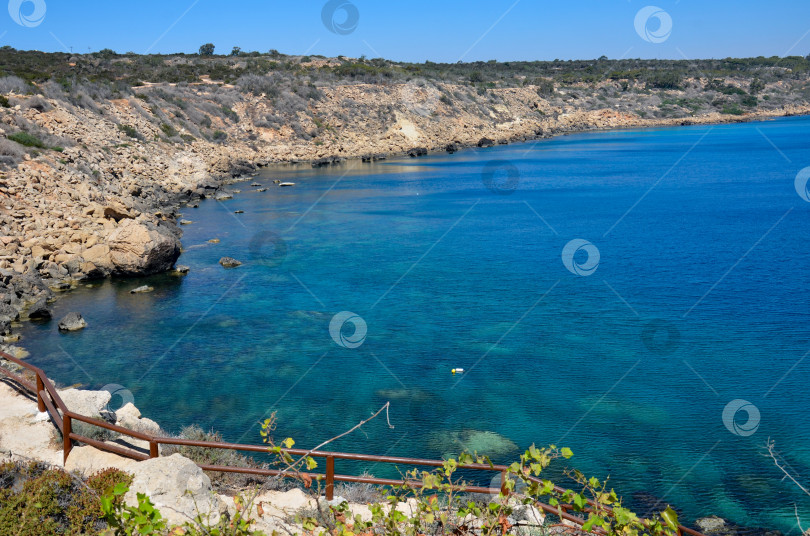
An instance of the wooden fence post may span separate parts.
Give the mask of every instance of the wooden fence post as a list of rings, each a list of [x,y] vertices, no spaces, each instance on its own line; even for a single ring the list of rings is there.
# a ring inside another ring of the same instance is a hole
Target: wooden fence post
[[[42,378],[38,372],[36,376],[37,396],[38,410],[41,413],[46,411],[46,407],[43,399],[41,393],[45,388]]]
[[[67,459],[70,452],[72,448],[72,443],[70,437],[72,430],[72,420],[70,416],[64,413],[63,418],[63,454],[64,452],[63,464],[66,464]]]
[[[333,456],[327,456],[326,461],[326,487],[325,485],[326,498],[329,502],[334,499],[334,479],[335,475],[334,462],[335,461]]]

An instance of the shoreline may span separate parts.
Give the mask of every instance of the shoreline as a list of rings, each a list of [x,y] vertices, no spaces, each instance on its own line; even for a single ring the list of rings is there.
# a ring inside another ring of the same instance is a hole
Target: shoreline
[[[168,259],[159,259],[157,266],[139,265],[139,259],[127,259],[129,272],[116,272],[113,266],[104,266],[102,273],[79,273],[77,278],[72,271],[60,274],[63,278],[55,277],[52,265],[49,274],[56,284],[36,273],[35,266],[44,264],[34,257],[35,250],[14,260],[17,266],[9,266],[9,258],[0,256],[0,350],[25,352],[25,348],[13,345],[21,339],[13,330],[13,324],[34,319],[30,312],[50,318],[47,305],[84,282],[109,278],[113,276],[134,280],[151,275],[176,272],[175,264],[182,250],[182,224],[178,216],[179,210],[205,199],[216,199],[226,186],[249,181],[264,169],[271,170],[276,167],[335,169],[348,162],[359,167],[366,163],[368,154],[357,148],[352,155],[314,158],[303,160],[293,158],[272,162],[262,159],[251,160],[242,156],[231,155],[229,160],[219,162],[219,172],[210,174],[197,183],[197,188],[176,192],[168,192],[163,204],[148,205],[140,214],[128,214],[120,219],[116,219],[116,211],[127,212],[119,203],[113,210],[113,221],[124,224],[138,222],[142,236],[142,243],[134,245],[147,248],[162,240],[168,244]],[[601,126],[583,123],[570,128],[542,132],[533,136],[516,134],[512,137],[494,141],[493,145],[482,147],[478,144],[449,142],[430,146],[425,154],[414,157],[406,152],[387,153],[381,158],[369,161],[399,160],[407,161],[438,154],[452,154],[472,149],[485,149],[501,145],[524,144],[576,134],[600,133],[707,125],[717,125],[761,122],[790,117],[805,117],[810,115],[810,105],[797,109],[755,113],[744,116],[724,116],[708,115],[685,119],[650,120],[641,118],[633,124]],[[158,219],[144,217],[148,210],[156,211]],[[16,301],[8,296],[13,290],[20,296]],[[11,238],[0,236],[0,247]],[[147,251],[141,256],[148,257],[152,251]],[[133,244],[128,242],[123,245],[131,248]],[[446,150],[449,145],[453,145],[453,151]],[[229,190],[228,195],[239,195]],[[323,164],[325,158],[331,161]]]

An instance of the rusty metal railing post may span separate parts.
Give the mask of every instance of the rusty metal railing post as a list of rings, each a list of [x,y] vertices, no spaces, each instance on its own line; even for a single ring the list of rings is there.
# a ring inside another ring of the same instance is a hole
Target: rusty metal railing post
[[[158,446],[157,442],[153,441],[150,441],[149,446],[150,444],[150,458],[155,458],[159,457],[159,453]]]
[[[72,419],[66,412],[63,416],[63,465],[66,464],[67,459],[70,452],[72,448],[72,443],[70,437],[72,430]]]
[[[504,472],[501,472],[501,483],[500,490],[501,494],[505,497],[509,495],[509,491],[507,485],[507,475],[506,471],[502,471]]]
[[[326,461],[326,487],[325,485],[326,499],[329,501],[333,500],[334,496],[334,477],[335,479],[334,461],[335,461],[333,456],[327,456]]]
[[[38,411],[41,413],[46,411],[46,407],[43,399],[41,393],[45,389],[44,382],[40,374],[37,372],[36,377],[37,395]]]

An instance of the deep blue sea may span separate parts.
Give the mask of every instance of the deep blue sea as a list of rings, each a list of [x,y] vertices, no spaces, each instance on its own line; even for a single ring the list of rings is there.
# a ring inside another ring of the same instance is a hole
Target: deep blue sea
[[[61,335],[54,323],[24,326],[22,344],[32,353],[30,360],[59,382],[97,388],[120,383],[143,413],[173,432],[190,423],[221,431],[226,440],[259,444],[259,422],[273,410],[278,413],[277,437],[293,436],[300,447],[310,447],[351,427],[390,401],[390,429],[383,416],[329,447],[334,450],[435,457],[482,445],[497,449],[495,461],[508,461],[530,444],[568,446],[574,450],[573,466],[610,482],[629,503],[643,509],[646,493],[680,508],[684,521],[714,513],[742,525],[795,530],[794,503],[810,521],[810,500],[762,454],[769,437],[798,481],[810,484],[810,415],[806,398],[810,344],[810,204],[796,192],[796,174],[810,164],[810,118],[789,118],[759,123],[588,133],[523,144],[367,164],[355,163],[318,170],[296,165],[270,169],[255,178],[267,191],[241,183],[232,201],[203,201],[197,209],[183,207],[185,249],[179,263],[191,266],[190,274],[98,283],[69,293],[54,304],[55,316],[79,310],[90,326],[82,332]],[[386,468],[339,462],[338,472],[386,474]],[[236,269],[224,269],[216,262],[225,255],[245,262]],[[151,294],[129,294],[129,290],[146,282],[156,288]],[[297,183],[288,189],[275,186],[273,179]]]

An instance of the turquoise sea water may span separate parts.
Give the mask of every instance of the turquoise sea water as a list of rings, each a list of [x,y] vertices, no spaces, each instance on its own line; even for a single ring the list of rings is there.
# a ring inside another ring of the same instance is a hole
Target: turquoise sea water
[[[55,323],[25,326],[23,343],[54,380],[95,388],[119,383],[132,393],[136,406],[172,432],[189,423],[220,430],[228,441],[258,443],[258,422],[272,410],[279,412],[278,437],[291,436],[308,448],[353,426],[390,400],[390,429],[383,418],[331,446],[336,450],[433,457],[457,451],[473,430],[494,432],[503,438],[496,461],[506,461],[533,442],[572,447],[575,467],[600,477],[611,475],[612,485],[632,504],[644,508],[643,491],[680,508],[686,521],[713,513],[743,525],[794,530],[794,504],[810,519],[810,501],[762,453],[767,438],[773,440],[796,478],[810,483],[810,420],[804,395],[809,371],[810,235],[810,205],[797,194],[793,179],[810,161],[810,118],[792,118],[760,123],[594,133],[454,154],[314,170],[301,166],[269,170],[255,180],[270,189],[260,194],[243,182],[235,199],[184,209],[184,252],[179,262],[192,268],[187,277],[157,276],[146,280],[156,291],[132,296],[128,291],[145,281],[113,281],[74,291],[54,304],[55,317],[76,309],[90,324],[80,333],[58,334]],[[328,329],[334,314],[353,311],[368,328],[364,341],[348,321],[334,341]],[[562,262],[563,249],[575,238],[592,243],[573,255],[572,272]],[[344,464],[337,471],[385,475],[386,468]],[[216,262],[226,254],[245,263],[228,271]],[[723,409],[738,398],[751,404],[729,417]],[[295,181],[294,188],[276,188],[272,179]]]

